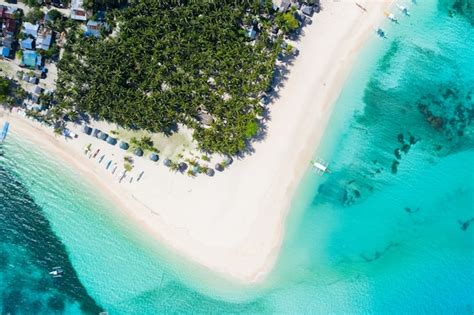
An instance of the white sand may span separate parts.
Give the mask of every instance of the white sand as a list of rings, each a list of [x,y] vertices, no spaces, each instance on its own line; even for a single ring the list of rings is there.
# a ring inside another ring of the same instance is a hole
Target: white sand
[[[350,0],[323,1],[323,11],[313,18],[314,23],[303,30],[305,34],[298,44],[300,54],[295,61],[288,79],[280,91],[280,98],[271,105],[271,118],[266,139],[256,144],[254,154],[234,163],[230,168],[212,178],[201,175],[194,179],[170,172],[162,163],[153,163],[146,158],[136,159],[136,167],[131,175],[135,179],[141,171],[146,171],[140,183],[128,183],[129,175],[120,185],[116,177],[105,171],[105,165],[111,157],[121,165],[116,174],[123,169],[123,152],[101,141],[80,133],[78,139],[66,141],[62,138],[53,137],[51,131],[15,115],[9,115],[13,130],[35,141],[46,150],[51,150],[111,194],[116,203],[147,228],[142,233],[149,233],[162,243],[188,258],[230,279],[245,283],[260,281],[271,270],[277,257],[284,233],[285,221],[291,199],[298,182],[309,165],[312,155],[324,132],[335,99],[339,94],[357,53],[367,39],[373,35],[373,28],[384,18],[383,13],[389,1],[358,1],[369,10],[365,13]],[[95,160],[88,159],[83,153],[83,147],[90,142],[94,150],[101,147],[101,152]],[[108,156],[98,165],[98,159],[104,153]]]

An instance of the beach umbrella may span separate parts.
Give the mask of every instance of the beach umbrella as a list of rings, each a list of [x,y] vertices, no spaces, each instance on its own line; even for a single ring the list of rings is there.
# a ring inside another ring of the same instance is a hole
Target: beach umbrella
[[[218,162],[215,166],[215,169],[220,172],[222,172],[224,169],[224,167],[219,163]]]
[[[165,166],[170,167],[172,163],[172,161],[170,159],[166,158],[165,158],[163,162],[163,163]]]
[[[129,144],[125,142],[122,141],[119,146],[120,146],[120,148],[124,150],[128,150],[129,146]]]
[[[207,175],[211,177],[214,176],[215,172],[212,168],[208,168],[206,172]]]
[[[155,161],[155,162],[159,160],[159,156],[155,153],[151,153],[149,157],[151,159],[149,160]]]
[[[188,166],[185,162],[181,162],[180,164],[179,162],[179,170],[180,172],[184,172],[188,167]]]
[[[141,148],[137,148],[134,152],[135,155],[140,157],[143,156],[143,150]]]
[[[108,137],[107,142],[108,143],[112,145],[116,145],[117,143],[117,139],[112,137]]]

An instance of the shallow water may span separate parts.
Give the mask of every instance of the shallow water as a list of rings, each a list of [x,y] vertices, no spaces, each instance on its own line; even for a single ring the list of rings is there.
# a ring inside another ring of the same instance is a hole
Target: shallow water
[[[5,157],[0,162],[0,236],[1,313],[76,313],[106,309],[111,314],[199,313],[332,313],[336,314],[359,313],[431,313],[472,314],[474,309],[474,137],[472,120],[474,113],[474,31],[469,14],[448,7],[452,1],[421,1],[411,8],[412,17],[400,17],[400,25],[384,25],[389,38],[383,40],[374,38],[363,52],[338,100],[324,141],[315,154],[330,162],[331,174],[320,178],[309,169],[293,201],[286,237],[278,264],[268,280],[259,288],[238,288],[215,281],[207,274],[158,248],[134,234],[133,226],[122,216],[88,184],[78,181],[78,175],[38,151],[26,139],[20,139],[13,133],[5,147]],[[58,263],[66,269],[65,277],[59,281],[48,276],[49,269]]]

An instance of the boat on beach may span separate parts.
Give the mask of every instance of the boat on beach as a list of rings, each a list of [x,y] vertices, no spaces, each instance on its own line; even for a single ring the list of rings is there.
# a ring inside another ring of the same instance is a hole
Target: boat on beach
[[[391,21],[395,23],[398,23],[398,19],[394,14],[389,12],[385,12],[385,16]]]
[[[397,4],[397,7],[404,15],[409,16],[410,16],[410,12],[409,12],[408,8],[402,5]]]
[[[375,31],[378,36],[382,38],[386,38],[386,34],[384,30],[382,28],[378,28],[376,29],[375,30]]]
[[[2,130],[0,134],[0,143],[2,143],[6,138],[8,133],[9,127],[9,122],[5,122],[3,125]]]
[[[328,163],[320,159],[316,160],[314,160],[312,161],[312,165],[316,171],[319,175],[322,175],[326,173],[330,173],[330,171],[328,167]]]

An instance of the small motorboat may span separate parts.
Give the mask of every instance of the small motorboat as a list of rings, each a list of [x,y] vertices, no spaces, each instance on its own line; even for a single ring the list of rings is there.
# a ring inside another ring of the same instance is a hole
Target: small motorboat
[[[60,267],[54,267],[51,269],[53,270],[48,273],[55,278],[62,277],[63,271],[64,270]]]
[[[410,12],[409,12],[408,8],[402,5],[397,4],[398,9],[404,14],[407,16],[410,16]]]
[[[393,13],[385,12],[385,16],[391,21],[395,23],[398,23],[398,19],[397,18]]]
[[[325,162],[321,160],[313,160],[312,163],[312,165],[316,171],[319,175],[322,175],[326,173],[330,173],[330,171],[328,167],[328,163]]]

